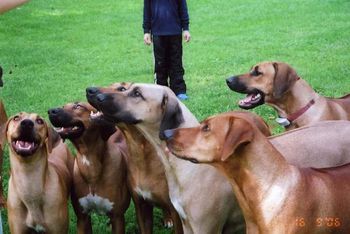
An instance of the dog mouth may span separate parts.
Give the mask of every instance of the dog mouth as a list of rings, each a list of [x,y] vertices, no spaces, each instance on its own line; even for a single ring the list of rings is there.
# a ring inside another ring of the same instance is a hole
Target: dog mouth
[[[246,97],[238,102],[239,107],[243,109],[251,109],[263,104],[264,104],[265,94],[259,90],[256,89],[252,92],[248,93]]]
[[[85,129],[82,123],[80,122],[75,123],[70,125],[60,126],[55,126],[54,129],[63,139],[69,138],[67,139],[77,138],[81,136],[85,130]]]
[[[101,118],[103,118],[103,113],[99,111],[93,112],[95,111],[91,111],[90,114],[90,118],[93,120],[97,120]]]
[[[180,147],[171,146],[168,144],[167,143],[166,152],[167,152],[171,153],[178,158],[184,160],[189,161],[193,163],[198,164],[199,162],[198,160],[192,157],[190,157],[186,155],[181,155],[182,149],[178,148]]]
[[[39,143],[33,139],[21,139],[20,138],[13,140],[11,143],[13,150],[19,155],[25,157],[33,155],[37,150],[39,147]]]

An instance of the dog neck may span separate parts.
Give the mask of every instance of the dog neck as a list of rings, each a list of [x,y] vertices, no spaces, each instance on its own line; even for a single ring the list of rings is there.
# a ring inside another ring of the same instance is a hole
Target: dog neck
[[[105,158],[107,151],[107,141],[103,140],[99,132],[99,129],[95,128],[92,128],[85,131],[82,136],[76,139],[71,140],[73,144],[77,150],[76,160],[80,172],[88,184],[93,184],[99,179],[102,172],[104,156]]]
[[[16,190],[22,201],[30,213],[30,217],[32,217],[38,223],[44,222],[42,210],[43,201],[41,196],[44,194],[46,183],[50,175],[50,172],[48,166],[48,159],[47,154],[46,147],[40,147],[34,155],[30,156],[30,158],[23,158],[15,153],[11,148],[10,151],[11,175],[11,182]]]
[[[165,172],[169,189],[169,195],[171,200],[173,204],[177,204],[177,210],[183,222],[187,222],[188,215],[188,211],[185,210],[186,207],[182,205],[183,203],[182,198],[185,193],[186,187],[192,182],[191,178],[194,177],[197,172],[206,167],[203,165],[195,165],[187,161],[171,156],[165,151],[166,143],[159,138],[160,124],[149,125],[149,124],[140,123],[135,126],[146,138],[152,145],[156,151],[158,156],[162,163],[165,169]],[[192,113],[181,103],[179,102],[181,110],[183,115],[184,121],[177,127],[193,127],[199,125],[199,123]]]
[[[229,179],[231,183],[249,228],[254,230],[258,228],[260,233],[269,233],[268,228],[271,223],[283,208],[286,201],[285,200],[295,180],[291,179],[296,177],[294,167],[288,165],[286,161],[261,133],[255,131],[256,133],[252,142],[243,148],[237,149],[235,154],[230,157],[227,162],[218,162],[213,165],[222,170]]]
[[[295,124],[301,116],[310,108],[313,103],[310,105],[313,99],[315,103],[320,96],[313,90],[309,84],[302,79],[298,79],[288,92],[285,93],[281,99],[271,101],[271,102],[267,103],[277,110],[279,116],[283,118],[287,118],[296,114],[294,113],[301,113],[292,120]],[[305,110],[303,111],[301,112],[301,110]]]

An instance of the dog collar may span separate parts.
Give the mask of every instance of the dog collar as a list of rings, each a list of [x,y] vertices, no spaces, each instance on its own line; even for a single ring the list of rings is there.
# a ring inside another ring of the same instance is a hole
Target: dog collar
[[[286,127],[288,126],[295,120],[303,114],[315,103],[314,99],[313,99],[309,101],[308,104],[297,111],[287,116],[287,118],[284,118],[280,117],[276,118],[277,123],[284,127]]]

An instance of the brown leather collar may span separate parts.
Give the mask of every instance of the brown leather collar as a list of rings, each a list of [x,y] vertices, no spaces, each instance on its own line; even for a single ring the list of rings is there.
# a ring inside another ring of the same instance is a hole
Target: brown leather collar
[[[303,114],[314,104],[315,104],[315,103],[314,99],[313,99],[309,101],[307,105],[295,112],[287,116],[287,118],[289,122],[293,122],[295,120]]]

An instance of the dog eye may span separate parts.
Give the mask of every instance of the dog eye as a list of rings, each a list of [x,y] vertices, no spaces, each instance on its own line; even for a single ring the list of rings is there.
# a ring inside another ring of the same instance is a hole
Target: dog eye
[[[256,70],[253,70],[250,74],[253,76],[258,76],[264,74],[262,73],[255,69]]]
[[[133,94],[134,97],[140,97],[141,95],[142,94],[138,91],[135,91]]]
[[[43,119],[39,118],[37,120],[36,118],[36,123],[40,125],[44,124],[44,123]]]
[[[14,116],[13,120],[15,121],[19,121],[20,119],[21,118],[17,115],[15,116]]]
[[[209,125],[205,124],[207,125],[205,125],[202,127],[202,131],[206,132],[210,131]]]
[[[81,109],[83,107],[81,105],[77,104],[76,103],[73,107],[73,109]]]
[[[124,87],[119,87],[118,86],[117,91],[121,91],[122,92],[126,90],[126,88]]]

